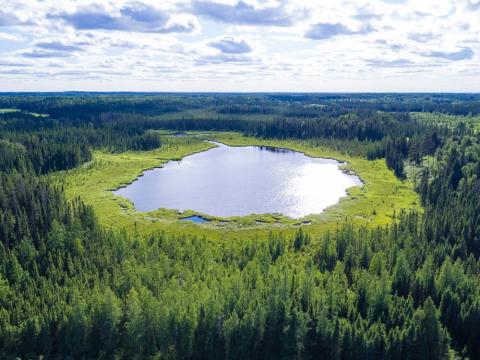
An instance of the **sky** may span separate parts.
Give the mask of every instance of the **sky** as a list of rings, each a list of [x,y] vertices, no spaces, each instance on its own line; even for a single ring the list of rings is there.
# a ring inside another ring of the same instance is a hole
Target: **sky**
[[[131,91],[246,92],[480,92],[480,0],[369,0],[365,1],[319,0],[100,0],[0,0],[0,91]]]

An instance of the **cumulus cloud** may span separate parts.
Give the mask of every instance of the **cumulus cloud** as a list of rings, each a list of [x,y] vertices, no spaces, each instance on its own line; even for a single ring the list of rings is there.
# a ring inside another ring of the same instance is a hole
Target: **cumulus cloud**
[[[402,67],[410,67],[415,64],[411,60],[402,58],[402,59],[389,60],[375,59],[369,59],[365,60],[366,64],[373,67],[389,68]]]
[[[439,37],[437,34],[435,34],[428,32],[430,33],[410,33],[408,36],[409,39],[420,43],[426,43]]]
[[[87,79],[107,84],[112,75],[119,78],[118,84],[127,84],[141,90],[142,81],[169,87],[170,81],[184,82],[186,90],[190,90],[188,81],[196,81],[200,90],[209,90],[209,84],[217,82],[219,91],[227,80],[233,85],[230,89],[238,89],[237,84],[245,84],[242,90],[257,89],[289,91],[290,87],[280,85],[290,79],[296,90],[323,91],[343,90],[329,85],[340,79],[346,84],[372,84],[370,90],[383,79],[394,91],[397,81],[387,81],[391,75],[398,79],[405,74],[422,74],[434,88],[435,79],[448,85],[447,76],[477,76],[480,51],[478,12],[480,8],[480,0],[465,0],[438,2],[416,2],[404,0],[332,1],[290,0],[92,0],[85,1],[70,0],[0,0],[0,69],[12,79],[21,78],[41,79],[42,84],[51,79],[68,77],[69,81]],[[480,84],[480,78],[469,78],[468,84]],[[418,84],[417,78],[406,83]],[[268,79],[264,86],[259,86],[264,79]],[[459,80],[451,84],[462,84]]]
[[[48,16],[51,18],[56,18],[61,19],[78,30],[104,30],[151,33],[188,33],[194,31],[197,27],[195,20],[190,17],[183,17],[183,19],[175,19],[165,11],[144,3],[138,2],[130,2],[119,9],[118,12],[112,13],[103,7],[95,5],[86,7],[82,7],[71,13],[66,12],[59,14]]]
[[[25,24],[25,22],[21,21],[16,15],[12,13],[8,13],[0,10],[0,26],[12,26]]]
[[[30,49],[32,50],[23,51],[19,53],[22,57],[31,58],[57,58],[68,57],[72,55],[71,53],[63,51],[47,51],[39,49]]]
[[[355,19],[364,22],[372,21],[373,20],[377,20],[381,19],[384,15],[375,12],[375,11],[368,7],[364,6],[357,9],[356,14],[352,17]]]
[[[198,47],[191,49],[190,54],[196,57],[195,64],[203,66],[206,65],[219,65],[223,64],[240,65],[246,65],[258,62],[258,60],[250,43],[243,39],[230,36],[223,37],[207,41],[203,47]]]
[[[248,53],[252,51],[252,47],[244,40],[238,40],[232,37],[227,37],[225,38],[209,42],[208,45],[219,50],[223,53],[232,54],[239,54]]]
[[[29,64],[18,62],[0,61],[0,67],[26,67],[30,66]]]
[[[443,59],[453,61],[459,61],[463,60],[472,59],[474,55],[474,51],[470,48],[462,48],[461,50],[449,52],[447,51],[434,51],[424,52],[420,54],[426,57],[427,57]]]
[[[213,55],[203,55],[199,57],[196,61],[196,65],[212,65],[229,64],[227,63],[234,64],[251,64],[256,60],[252,56],[245,54],[236,54],[220,53]]]
[[[346,35],[354,35],[367,34],[373,32],[373,28],[369,25],[363,25],[359,30],[353,30],[344,25],[340,23],[318,23],[311,26],[307,31],[304,36],[307,38],[317,40],[322,40],[332,38],[337,36]]]
[[[374,43],[381,46],[396,52],[401,50],[405,48],[404,44],[388,41],[384,39],[376,39]]]
[[[480,1],[476,0],[466,0],[467,6],[469,10],[475,11],[480,10]]]
[[[27,75],[34,75],[30,72],[25,72],[25,69],[7,69],[9,70],[0,69],[0,74],[5,75],[20,75],[18,76]],[[38,74],[33,74],[36,75]]]
[[[302,16],[305,15],[300,9],[300,13],[292,13],[288,12],[283,1],[278,5],[259,8],[240,0],[233,5],[212,1],[194,0],[192,4],[192,9],[195,14],[205,16],[216,21],[233,24],[246,25],[273,26],[291,26],[296,20],[298,15]]]
[[[80,47],[81,46],[68,44],[58,41],[41,41],[43,42],[38,42],[34,45],[38,48],[45,50],[53,51],[68,52],[80,51],[84,50]]]
[[[18,42],[23,40],[23,37],[18,35],[6,33],[0,33],[0,40],[4,40],[9,41]]]
[[[24,58],[35,58],[39,59],[48,58],[65,58],[70,57],[86,50],[86,46],[90,45],[89,42],[77,38],[69,41],[65,39],[60,40],[56,39],[49,39],[37,41],[33,43],[31,48],[17,52],[18,55]]]

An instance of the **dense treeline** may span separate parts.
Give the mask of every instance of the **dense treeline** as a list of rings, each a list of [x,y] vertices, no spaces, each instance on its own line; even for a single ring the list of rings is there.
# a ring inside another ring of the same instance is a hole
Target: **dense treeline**
[[[451,252],[457,256],[464,257],[470,252],[478,258],[480,254],[480,201],[479,197],[480,191],[480,140],[479,135],[452,138],[442,150],[438,160],[442,166],[425,170],[420,186],[420,191],[423,203],[428,207],[429,211],[428,223],[432,240],[438,243],[443,243],[449,246]],[[447,223],[445,219],[452,219]],[[427,180],[432,177],[432,181]]]
[[[452,111],[462,114],[478,100],[474,95],[431,95],[413,96],[406,94],[392,95],[359,94],[353,95],[337,94],[283,95],[268,94],[248,95],[220,94],[211,95],[199,94],[180,95],[174,94],[100,94],[79,93],[70,95],[44,96],[0,96],[0,107],[22,109],[24,113],[12,113],[9,120],[0,123],[6,129],[11,131],[52,128],[59,124],[81,130],[74,136],[83,137],[82,141],[95,147],[107,147],[122,151],[130,149],[147,150],[159,145],[152,143],[153,137],[144,134],[150,129],[167,129],[179,131],[191,130],[238,131],[248,135],[266,138],[293,139],[321,139],[329,142],[356,141],[356,154],[365,154],[371,159],[385,157],[389,166],[400,177],[404,177],[403,162],[407,159],[419,164],[425,155],[432,155],[451,131],[446,127],[439,127],[411,117],[408,111],[419,111],[417,105],[434,106],[431,111],[450,111],[440,105],[465,106],[464,111]],[[34,114],[50,114],[50,117],[35,117]],[[377,142],[376,146],[372,149],[371,142]],[[139,139],[132,139],[132,135],[137,135]]]
[[[441,94],[437,93],[405,94],[330,93],[286,94],[211,94],[193,93],[189,94],[161,93],[83,93],[24,94],[5,94],[0,97],[0,108],[15,108],[41,114],[50,114],[56,117],[72,116],[87,118],[92,115],[107,111],[122,112],[150,115],[166,114],[187,109],[212,109],[227,113],[232,112],[237,114],[237,109],[246,109],[243,113],[268,114],[274,113],[304,117],[311,117],[318,113],[335,112],[337,115],[359,110],[395,112],[435,112],[458,115],[480,114],[480,95],[471,93],[465,94]]]
[[[99,112],[86,117],[71,114],[75,101],[45,97],[37,104],[24,100],[30,111],[46,110],[50,101],[61,109],[60,101],[67,101],[64,117],[39,117],[25,113],[1,114],[0,124],[0,358],[70,358],[287,359],[417,359],[480,358],[480,219],[480,137],[467,128],[451,130],[422,125],[403,113],[378,113],[363,109],[327,116],[327,109],[313,107],[318,114],[255,120],[247,118],[166,118],[128,112]],[[422,173],[417,183],[425,213],[402,213],[388,226],[375,229],[339,224],[337,231],[313,238],[301,229],[292,237],[275,232],[266,239],[243,239],[237,242],[219,242],[178,234],[153,233],[145,239],[121,230],[107,231],[98,224],[93,210],[80,201],[66,202],[61,188],[51,186],[42,174],[77,166],[90,159],[92,149],[101,148],[111,151],[141,150],[162,146],[159,136],[148,130],[160,128],[183,130],[238,130],[255,136],[306,139],[314,143],[365,149],[364,154],[372,158],[383,157],[398,176],[404,176],[403,163],[406,158],[419,165]],[[255,101],[211,96],[208,104],[222,104],[232,116],[237,108],[255,109]],[[421,168],[424,155],[435,156],[434,166]],[[164,106],[180,106],[173,101]]]
[[[88,119],[91,115],[107,111],[114,112],[122,112],[148,114],[158,114],[178,111],[182,108],[187,108],[187,103],[176,97],[170,97],[152,98],[148,96],[132,96],[120,95],[112,97],[110,96],[88,96],[74,95],[72,96],[38,96],[0,97],[0,108],[16,108],[36,114],[47,114],[55,118],[65,118],[73,116],[78,119]]]
[[[12,104],[30,111],[49,111],[53,116],[40,117],[30,113],[8,113],[0,115],[0,127],[5,133],[2,137],[26,146],[29,153],[37,153],[39,158],[45,158],[46,164],[37,166],[36,172],[71,168],[91,159],[91,148],[106,148],[113,151],[148,150],[160,146],[160,139],[148,131],[154,129],[166,129],[178,131],[192,130],[239,131],[247,135],[265,138],[292,139],[314,139],[337,143],[350,142],[349,149],[355,144],[357,154],[365,154],[371,159],[385,157],[388,165],[400,177],[404,177],[403,164],[406,158],[419,164],[425,155],[432,155],[450,131],[446,128],[439,128],[411,117],[408,113],[391,113],[360,109],[347,112],[334,104],[329,106],[308,106],[296,104],[286,107],[287,111],[275,113],[274,108],[279,106],[277,102],[272,103],[263,98],[221,98],[206,101],[217,112],[206,116],[182,115],[178,117],[163,116],[164,112],[160,107],[175,104],[177,111],[198,107],[197,98],[153,97],[135,97],[126,101],[123,96],[110,97],[100,97],[94,102],[91,97],[70,97],[36,98],[31,104],[23,98]],[[67,144],[71,147],[68,159],[60,159],[55,148],[59,144]],[[138,111],[144,103],[150,104],[145,111]],[[269,118],[254,117],[271,113]],[[153,117],[151,109],[159,111]],[[46,149],[51,149],[52,154],[48,154]],[[35,139],[25,139],[34,135]]]
[[[45,173],[56,170],[63,170],[73,168],[87,161],[91,160],[92,156],[90,148],[86,145],[80,144],[64,143],[60,144],[49,141],[44,138],[35,136],[28,136],[23,138],[22,142],[7,140],[0,140],[0,150],[2,154],[0,161],[0,169],[5,170],[29,170],[39,174]]]
[[[69,121],[64,122],[47,118],[40,118],[26,114],[12,113],[8,114],[0,114],[0,148],[2,155],[0,162],[0,171],[10,169],[27,169],[39,174],[44,174],[51,171],[71,169],[91,160],[93,149],[103,149],[120,152],[130,150],[144,151],[157,148],[161,145],[159,136],[155,134],[133,126],[105,125],[93,126],[88,123],[78,125]]]
[[[241,118],[196,118],[192,116],[172,119],[166,118],[141,117],[106,113],[93,121],[96,123],[106,121],[115,122],[115,127],[153,129],[165,129],[179,131],[195,130],[200,131],[239,131],[246,135],[264,138],[285,139],[299,139],[314,140],[338,144],[349,143],[349,149],[354,143],[356,148],[352,153],[365,154],[369,159],[386,158],[387,164],[400,177],[404,177],[403,168],[403,161],[408,160],[420,164],[424,156],[431,155],[443,144],[443,140],[452,132],[448,128],[423,123],[411,118],[408,113],[382,113],[367,111],[360,111],[336,116],[325,114],[320,117],[312,118],[291,118],[281,117],[269,119]]]

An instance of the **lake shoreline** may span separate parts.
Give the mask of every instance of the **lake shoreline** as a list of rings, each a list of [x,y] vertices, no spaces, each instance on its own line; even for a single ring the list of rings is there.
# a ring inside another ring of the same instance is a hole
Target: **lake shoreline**
[[[199,153],[187,155],[179,160],[169,161],[154,169],[146,170],[131,183],[114,191],[115,195],[128,199],[139,212],[146,213],[162,209],[178,211],[190,210],[195,213],[206,214],[211,217],[226,219],[237,217],[280,214],[293,221],[321,214],[329,207],[338,203],[341,198],[348,196],[348,189],[364,185],[359,177],[344,169],[345,163],[334,159],[317,156],[308,156],[305,152],[297,151],[293,149],[254,145],[233,146],[202,137],[194,137],[200,141],[214,145],[204,152],[211,155],[199,156]],[[236,164],[242,164],[240,169]],[[168,172],[161,170],[169,168]],[[192,184],[191,179],[196,179]]]
[[[235,217],[226,220],[218,218],[207,224],[197,225],[178,222],[181,216],[186,216],[187,212],[180,214],[172,210],[160,209],[149,212],[140,212],[135,209],[132,203],[123,197],[115,196],[111,191],[133,182],[145,171],[163,167],[169,161],[178,161],[187,156],[211,150],[212,147],[205,148],[204,141],[191,141],[190,137],[168,137],[168,132],[158,131],[172,146],[151,151],[116,154],[96,152],[94,160],[87,168],[83,167],[66,173],[66,182],[62,181],[65,185],[67,196],[72,199],[79,195],[86,203],[95,207],[101,222],[108,226],[120,226],[132,229],[140,229],[145,235],[158,228],[172,233],[179,231],[195,234],[202,233],[217,239],[235,237],[235,234],[248,232],[253,236],[268,234],[269,228],[282,229],[295,229],[296,220],[269,215]],[[377,226],[390,222],[394,213],[399,213],[401,209],[419,207],[418,197],[412,190],[413,185],[406,181],[400,181],[386,167],[384,161],[379,160],[373,161],[338,153],[333,149],[288,141],[268,140],[248,137],[232,132],[202,132],[202,137],[207,137],[228,146],[266,146],[300,152],[311,158],[323,158],[346,162],[341,171],[352,171],[362,181],[363,185],[349,188],[346,195],[335,204],[325,209],[322,213],[305,217],[313,223],[307,227],[314,233],[335,229],[337,222],[345,219],[370,226]],[[257,224],[257,220],[265,221],[265,225]]]

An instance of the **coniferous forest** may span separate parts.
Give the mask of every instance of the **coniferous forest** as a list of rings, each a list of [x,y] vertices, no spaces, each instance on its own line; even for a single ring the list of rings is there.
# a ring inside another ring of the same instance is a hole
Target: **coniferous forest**
[[[0,97],[0,109],[0,359],[15,359],[342,359],[480,359],[480,117],[480,96],[456,94],[131,94],[5,94]],[[193,131],[235,132],[260,139],[319,142],[372,161],[382,159],[399,180],[406,181],[415,169],[415,188],[421,203],[420,209],[408,209],[396,214],[388,225],[356,224],[340,220],[334,230],[312,235],[308,226],[285,232],[272,229],[267,236],[250,236],[230,242],[179,231],[144,232],[105,227],[98,219],[95,208],[83,202],[81,196],[68,200],[58,174],[88,166],[97,151],[118,154],[147,151],[163,147],[169,138],[159,134]]]

